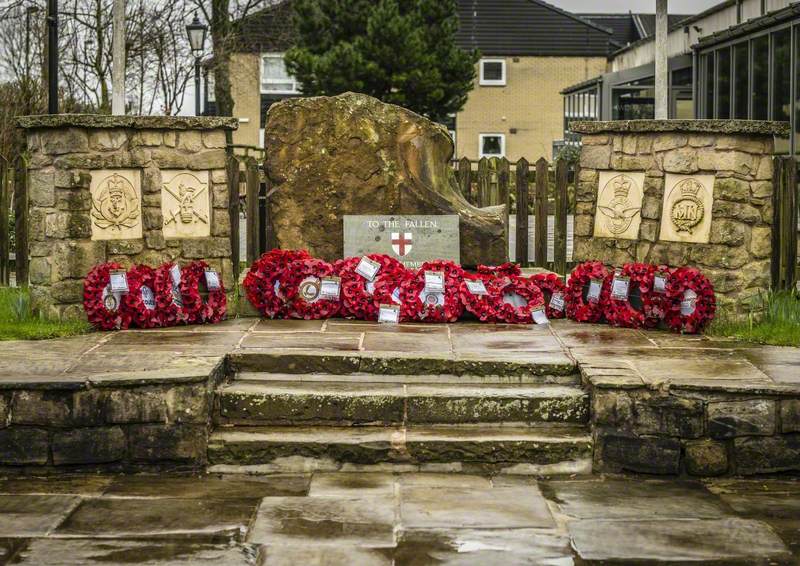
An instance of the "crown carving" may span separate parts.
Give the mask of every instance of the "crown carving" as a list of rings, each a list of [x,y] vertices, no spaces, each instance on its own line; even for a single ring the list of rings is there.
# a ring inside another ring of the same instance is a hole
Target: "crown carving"
[[[620,198],[627,199],[631,186],[631,181],[626,178],[622,178],[614,181],[614,195],[616,198]]]
[[[693,179],[688,179],[681,183],[679,190],[683,196],[689,196],[696,197],[702,188],[702,186],[698,182]]]

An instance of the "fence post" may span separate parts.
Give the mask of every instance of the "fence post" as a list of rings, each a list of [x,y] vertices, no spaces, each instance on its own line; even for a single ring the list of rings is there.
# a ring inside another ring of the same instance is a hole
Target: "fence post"
[[[28,247],[28,226],[29,212],[28,203],[27,166],[24,156],[18,156],[14,165],[14,199],[15,221],[15,237],[16,241],[15,256],[15,274],[17,286],[27,285],[28,281],[29,252]]]
[[[10,248],[9,219],[9,193],[10,189],[9,182],[9,168],[4,159],[0,163],[0,285],[9,285],[10,281],[10,269],[9,252]]]
[[[471,204],[475,204],[474,196],[472,192],[472,179],[471,162],[467,157],[463,157],[458,163],[458,182],[463,197]]]
[[[248,264],[252,264],[258,257],[260,238],[259,192],[260,190],[260,181],[257,160],[253,157],[247,155],[244,159],[246,170],[245,168],[246,188],[246,205],[247,223],[246,246],[247,260]]]
[[[779,181],[778,201],[774,203],[775,207],[774,213],[776,217],[773,223],[773,235],[777,232],[778,241],[777,258],[773,249],[773,263],[779,264],[779,271],[776,289],[792,289],[795,283],[795,275],[797,256],[797,170],[797,162],[794,156],[782,159],[782,170],[780,176],[774,175]]]
[[[505,209],[504,216],[505,221],[506,237],[508,237],[510,209],[509,186],[510,178],[510,162],[504,157],[499,160],[497,172],[498,198],[498,204],[504,205]]]
[[[516,191],[516,231],[515,254],[516,262],[525,268],[528,263],[529,223],[528,225],[529,210],[528,177],[529,165],[526,159],[522,158],[517,162],[515,171]]]
[[[490,179],[489,168],[489,161],[485,156],[479,160],[478,165],[477,192],[476,206],[480,208],[488,206],[488,200]]]
[[[547,205],[548,163],[543,156],[536,163],[536,177],[534,207],[535,225],[534,256],[534,262],[537,267],[547,267]]]
[[[568,196],[568,165],[566,161],[563,159],[556,161],[556,170],[554,224],[554,266],[553,270],[560,275],[566,275],[567,251],[567,226]]]
[[[231,260],[233,265],[234,280],[238,282],[240,257],[239,184],[239,162],[231,149],[229,150],[226,167],[227,171],[229,221],[230,225]]]

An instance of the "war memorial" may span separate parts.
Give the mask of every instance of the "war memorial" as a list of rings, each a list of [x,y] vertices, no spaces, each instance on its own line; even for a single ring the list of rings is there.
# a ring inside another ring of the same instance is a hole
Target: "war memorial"
[[[23,117],[19,123],[28,145],[30,285],[36,307],[61,318],[86,318],[102,330],[70,339],[4,343],[0,356],[0,560],[17,555],[40,565],[65,552],[75,563],[154,563],[283,564],[548,564],[629,563],[790,564],[797,560],[800,454],[800,349],[746,345],[701,334],[718,309],[734,307],[769,289],[773,241],[774,155],[789,132],[787,123],[733,120],[647,120],[576,123],[572,128],[583,135],[575,184],[573,273],[522,270],[508,261],[508,213],[504,205],[478,208],[463,198],[449,162],[454,147],[445,129],[414,113],[361,94],[287,99],[269,109],[265,141],[273,248],[241,271],[238,264],[239,189],[224,138],[235,119],[68,115]],[[751,477],[766,478],[762,491],[754,490]]]

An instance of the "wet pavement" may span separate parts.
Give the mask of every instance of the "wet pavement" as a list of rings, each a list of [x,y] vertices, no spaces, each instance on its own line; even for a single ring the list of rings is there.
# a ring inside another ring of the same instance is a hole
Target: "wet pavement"
[[[559,565],[580,564],[800,564],[800,481],[789,479],[692,481],[651,479],[643,477],[604,477],[535,479],[530,477],[419,473],[350,473],[252,476],[75,476],[0,479],[0,564],[47,565],[123,564],[150,565],[334,565],[523,564]]]

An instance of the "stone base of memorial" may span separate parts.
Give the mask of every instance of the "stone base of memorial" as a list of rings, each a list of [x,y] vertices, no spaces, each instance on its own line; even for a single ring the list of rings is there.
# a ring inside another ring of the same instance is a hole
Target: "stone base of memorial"
[[[83,278],[95,264],[113,260],[127,267],[133,264],[159,265],[168,261],[186,262],[203,258],[221,274],[226,289],[233,289],[225,139],[225,131],[237,127],[236,120],[228,118],[166,117],[75,115],[21,117],[18,125],[26,130],[28,155],[29,247],[29,280],[34,308],[61,319],[83,318]]]
[[[712,281],[720,306],[738,306],[769,288],[773,205],[773,156],[784,144],[789,132],[788,123],[732,120],[636,120],[604,122],[573,122],[570,129],[583,135],[576,201],[574,261],[597,260],[616,266],[632,262],[698,267]]]

